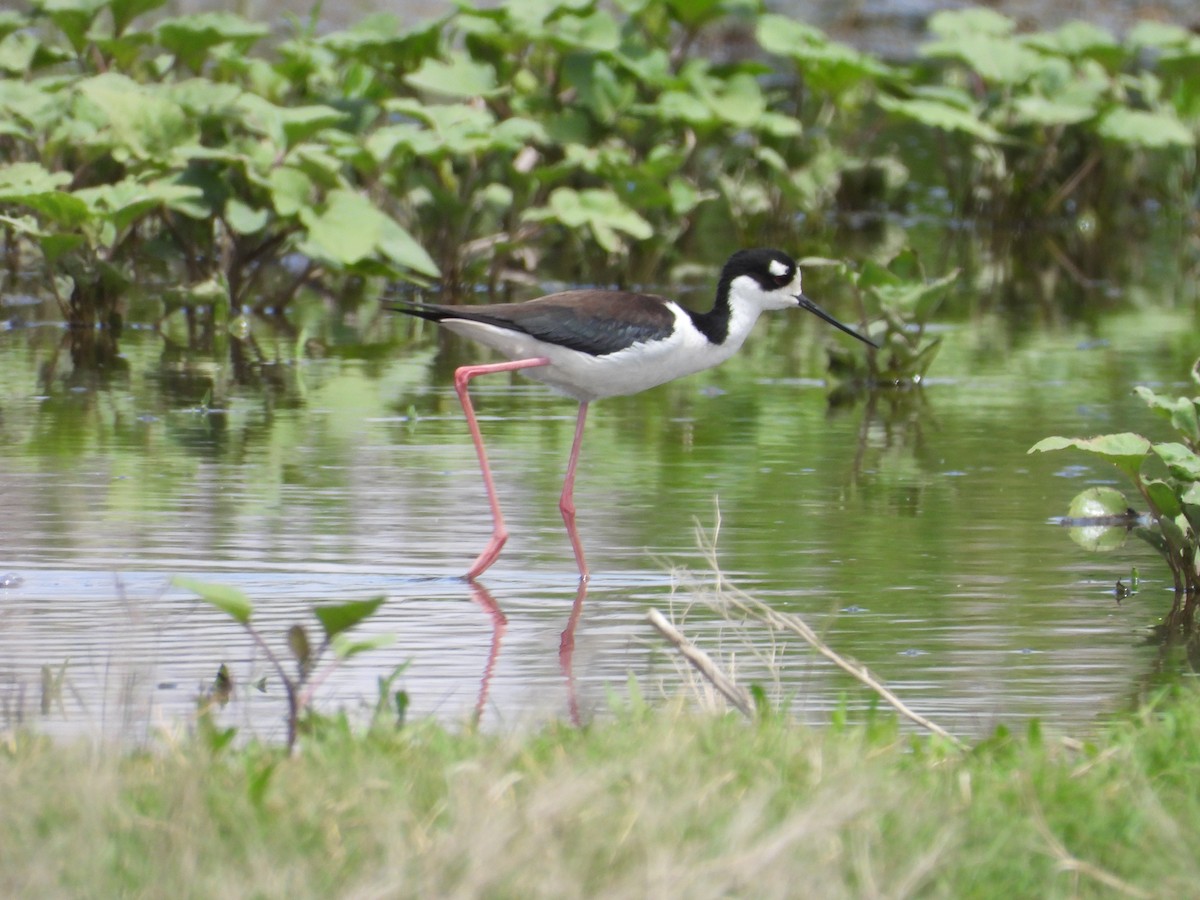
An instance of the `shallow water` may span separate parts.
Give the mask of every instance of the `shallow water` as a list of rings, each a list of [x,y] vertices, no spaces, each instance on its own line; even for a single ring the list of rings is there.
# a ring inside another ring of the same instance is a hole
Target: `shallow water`
[[[520,378],[480,379],[473,388],[512,537],[478,592],[458,579],[491,531],[477,465],[448,376],[455,363],[478,357],[466,346],[385,318],[328,321],[302,340],[256,324],[260,360],[235,367],[220,350],[188,351],[150,327],[126,329],[116,365],[99,374],[71,362],[59,327],[36,323],[0,333],[0,573],[21,584],[0,590],[0,728],[24,721],[47,733],[143,737],[162,728],[187,728],[199,694],[225,662],[238,685],[223,718],[269,738],[282,735],[280,685],[251,640],[223,615],[169,584],[175,574],[236,585],[255,601],[255,622],[282,653],[286,629],[317,603],[387,596],[386,605],[360,630],[395,633],[394,645],[356,657],[319,687],[320,708],[362,710],[375,702],[379,679],[399,667],[412,714],[462,722],[479,709],[486,728],[602,713],[633,677],[651,697],[694,688],[644,617],[650,606],[667,612],[712,656],[802,718],[820,723],[839,705],[860,716],[872,697],[800,644],[713,614],[704,601],[715,585],[704,544],[714,542],[723,579],[778,608],[801,615],[839,651],[866,664],[914,708],[961,735],[1038,717],[1062,732],[1083,731],[1170,671],[1147,632],[1170,603],[1166,569],[1137,541],[1105,556],[1086,553],[1050,522],[1085,485],[1117,482],[1118,472],[1069,453],[1028,456],[1026,449],[1045,435],[1137,430],[1167,437],[1130,390],[1137,383],[1180,385],[1196,350],[1193,310],[1166,296],[1156,305],[1016,330],[984,311],[944,325],[944,346],[922,391],[883,393],[832,409],[822,374],[826,328],[801,316],[762,322],[741,356],[724,367],[639,396],[602,401],[592,407],[576,488],[579,528],[595,576],[583,599],[556,504],[576,411],[574,404]],[[1118,605],[1112,588],[1136,566],[1142,571],[1141,591]]]

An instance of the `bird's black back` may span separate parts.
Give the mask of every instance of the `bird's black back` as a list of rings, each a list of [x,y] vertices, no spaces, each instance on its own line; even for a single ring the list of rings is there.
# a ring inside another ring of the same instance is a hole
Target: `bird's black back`
[[[554,294],[522,303],[498,304],[475,307],[426,304],[411,302],[391,309],[436,322],[452,319],[476,322],[526,334],[536,339],[596,356],[602,356],[620,351],[636,343],[662,339],[674,332],[675,316],[664,298],[654,295],[620,291],[576,290]]]

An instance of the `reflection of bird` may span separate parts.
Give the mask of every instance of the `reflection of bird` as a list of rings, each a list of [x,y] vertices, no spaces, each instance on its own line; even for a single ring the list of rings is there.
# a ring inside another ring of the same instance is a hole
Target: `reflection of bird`
[[[508,537],[480,432],[468,392],[468,381],[478,375],[518,370],[578,400],[581,405],[559,505],[582,578],[589,575],[574,523],[573,485],[588,404],[599,398],[636,393],[723,362],[738,350],[763,311],[798,308],[807,310],[863,342],[876,346],[873,342],[843,325],[802,294],[800,268],[789,255],[774,249],[752,249],[735,252],[722,269],[713,308],[705,313],[692,312],[660,296],[620,291],[577,290],[554,294],[521,303],[464,308],[409,302],[393,309],[432,321],[509,356],[510,362],[459,367],[455,374],[455,383],[479,457],[494,522],[492,538],[465,575],[472,580],[493,564]]]

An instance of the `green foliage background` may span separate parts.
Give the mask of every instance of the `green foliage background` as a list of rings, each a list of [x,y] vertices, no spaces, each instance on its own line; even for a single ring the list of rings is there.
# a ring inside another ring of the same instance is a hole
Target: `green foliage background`
[[[376,280],[440,281],[451,294],[537,268],[574,280],[635,281],[719,238],[723,246],[767,242],[796,230],[798,218],[852,208],[897,209],[911,197],[914,169],[946,188],[955,215],[1036,220],[1072,203],[1111,210],[1149,196],[1175,199],[1196,194],[1196,136],[1200,118],[1200,38],[1180,28],[1145,22],[1121,41],[1085,22],[1038,34],[1017,34],[1014,22],[986,9],[938,13],[929,24],[934,37],[910,65],[895,65],[836,42],[808,24],[766,12],[758,0],[688,3],[655,0],[508,2],[489,9],[460,8],[441,19],[411,25],[384,13],[326,35],[311,22],[291,22],[282,34],[229,12],[161,16],[162,0],[35,0],[26,12],[0,12],[0,218],[9,270],[42,270],[69,321],[106,322],[129,284],[169,283],[177,302],[226,318],[230,306],[281,309],[305,283],[340,292]],[[754,36],[754,52],[729,60],[704,50],[732,31]]]

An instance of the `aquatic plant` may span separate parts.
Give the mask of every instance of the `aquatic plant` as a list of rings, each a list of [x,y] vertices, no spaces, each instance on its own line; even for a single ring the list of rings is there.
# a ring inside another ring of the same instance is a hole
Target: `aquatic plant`
[[[1141,385],[1135,391],[1154,410],[1169,421],[1179,440],[1156,443],[1137,433],[1108,434],[1086,439],[1051,436],[1035,444],[1029,452],[1074,448],[1093,454],[1117,466],[1130,480],[1147,509],[1146,518],[1131,517],[1132,531],[1156,550],[1166,563],[1174,581],[1175,599],[1166,621],[1169,630],[1191,630],[1200,592],[1200,397],[1167,397]],[[1130,505],[1124,493],[1109,487],[1093,487],[1077,496],[1071,505],[1075,514],[1084,512],[1090,517],[1125,517]],[[1200,359],[1191,368],[1192,382],[1200,389]]]
[[[664,0],[505,2],[409,26],[392,15],[372,15],[344,30],[319,34],[314,20],[293,22],[268,45],[269,26],[226,12],[162,16],[163,0],[34,0],[29,11],[0,14],[0,226],[8,269],[41,270],[67,321],[80,325],[116,323],[131,285],[169,285],[175,304],[224,324],[241,307],[279,312],[307,285],[344,297],[386,281],[439,282],[451,294],[537,270],[545,276],[625,283],[653,280],[695,246],[771,243],[773,234],[794,238],[797,212],[814,217],[849,207],[901,204],[921,159],[936,158],[960,212],[1037,216],[1086,200],[1120,205],[1144,189],[1165,197],[1195,187],[1196,128],[1200,123],[1200,38],[1167,26],[1140,25],[1125,43],[1079,22],[1045,34],[1017,34],[1013,22],[984,9],[938,13],[918,65],[898,67],[839,43],[810,26],[766,11],[761,0],[694,4]],[[719,61],[696,49],[724,33],[752,35],[761,51]]]
[[[297,623],[289,627],[286,636],[288,651],[295,666],[294,672],[288,670],[284,658],[252,623],[253,604],[243,592],[231,586],[200,581],[184,577],[175,577],[172,582],[176,586],[190,591],[231,618],[247,632],[266,657],[284,687],[287,705],[287,748],[294,749],[305,717],[311,713],[311,703],[315,691],[340,663],[366,651],[381,648],[393,642],[393,635],[381,634],[359,639],[352,638],[347,632],[374,614],[386,599],[382,596],[373,599],[315,606],[312,611],[321,626],[322,638],[315,647],[304,625]],[[228,684],[228,671],[223,665],[217,680]],[[381,697],[385,695],[391,683],[380,680]],[[328,665],[321,665],[324,658],[331,650],[335,659]],[[401,695],[395,696],[402,717],[404,702]],[[228,688],[222,686],[217,689],[228,694]]]
[[[896,95],[880,97],[879,105],[892,116],[917,123],[939,138],[944,174],[960,209],[987,213],[998,218],[1036,219],[1072,207],[1113,206],[1114,196],[1145,190],[1165,198],[1194,179],[1200,104],[1197,99],[1196,63],[1200,61],[1200,39],[1179,27],[1146,22],[1133,29],[1124,42],[1093,24],[1075,20],[1053,31],[1019,34],[1014,20],[984,7],[935,13],[928,26],[936,38],[919,49],[928,71],[897,87]]]
[[[882,349],[874,352],[852,354],[839,345],[830,345],[830,372],[852,387],[914,387],[920,384],[941,343],[941,337],[930,337],[926,330],[932,317],[958,278],[957,269],[935,279],[928,278],[917,254],[911,249],[904,249],[884,264],[869,259],[858,266],[850,261],[808,259],[803,261],[806,266],[830,266],[853,286],[860,322]]]

